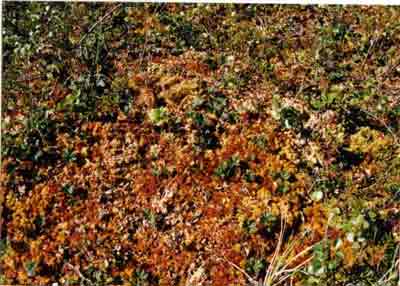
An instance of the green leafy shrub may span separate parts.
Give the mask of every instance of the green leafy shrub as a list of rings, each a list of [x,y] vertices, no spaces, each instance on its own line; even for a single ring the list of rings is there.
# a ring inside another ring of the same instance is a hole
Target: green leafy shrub
[[[156,214],[150,210],[149,209],[145,209],[143,214],[145,219],[151,226],[156,227],[157,219]]]
[[[272,234],[275,231],[279,224],[278,217],[277,217],[271,213],[267,212],[265,213],[263,213],[260,219],[260,222],[263,227],[264,231],[268,234]]]
[[[35,275],[36,271],[37,263],[33,261],[30,261],[26,262],[24,266],[28,276],[31,277],[33,277]]]
[[[261,259],[254,257],[249,257],[251,258],[247,259],[245,267],[246,272],[254,277],[259,277],[262,272],[265,271],[267,264],[265,260],[266,259]]]
[[[251,183],[259,181],[261,181],[259,180],[263,178],[261,178],[255,174],[252,170],[248,169],[247,169],[244,174],[244,178],[246,182]]]
[[[255,220],[251,219],[245,219],[242,225],[243,230],[248,234],[252,234],[256,233],[258,229],[257,228],[257,224]]]
[[[200,39],[201,31],[195,24],[191,22],[183,16],[179,15],[175,15],[164,13],[160,13],[158,17],[159,17],[161,23],[169,27],[169,40],[175,43],[175,45],[172,50],[172,53],[178,55],[182,53],[187,49],[191,47],[195,49],[199,49],[204,47],[200,43]]]
[[[135,270],[130,281],[130,285],[135,286],[148,286],[158,284],[158,279],[149,272],[141,268],[139,268]]]
[[[299,111],[293,107],[285,107],[281,109],[280,114],[280,121],[282,128],[287,129],[294,129],[298,130],[302,128],[303,126],[303,120],[307,118],[307,116],[306,116]]]
[[[268,145],[268,139],[263,135],[259,135],[251,138],[251,142],[261,149],[265,149]]]
[[[162,126],[168,123],[169,119],[170,119],[168,111],[165,107],[161,107],[153,109],[148,113],[149,118],[151,123],[157,126]]]
[[[239,167],[240,163],[239,157],[235,156],[232,156],[232,157],[225,161],[220,164],[215,171],[215,175],[223,179],[228,179],[234,176],[237,168]]]
[[[272,178],[274,179],[278,186],[276,191],[281,194],[285,194],[285,193],[289,192],[291,183],[292,183],[296,180],[294,175],[284,170],[279,172],[275,172],[272,174]]]
[[[312,281],[317,282],[321,282],[325,279],[330,279],[340,264],[343,258],[343,254],[338,250],[341,244],[340,240],[333,242],[329,239],[325,239],[313,246],[313,258],[310,265],[307,268],[307,273],[312,276],[308,278],[310,283]],[[336,249],[334,256],[331,255],[331,247],[334,242],[333,248]]]
[[[322,91],[320,95],[318,96],[310,96],[310,97],[309,101],[312,108],[318,110],[324,110],[330,108],[334,108],[335,104],[340,103],[340,101],[342,97],[342,91],[340,87],[336,86],[332,86],[327,90]]]
[[[216,149],[219,145],[219,141],[216,135],[216,129],[215,125],[210,121],[205,119],[202,113],[198,112],[189,112],[189,117],[192,118],[195,127],[196,139],[195,145],[203,149]]]
[[[67,149],[65,149],[63,153],[63,159],[67,162],[73,162],[77,161],[77,158],[73,150]]]
[[[62,187],[62,191],[69,196],[73,196],[75,193],[75,189],[73,185],[67,184]]]
[[[400,184],[399,184],[393,183],[395,184],[390,184],[390,185],[386,187],[387,191],[391,193],[393,197],[392,197],[394,201],[400,201]]]

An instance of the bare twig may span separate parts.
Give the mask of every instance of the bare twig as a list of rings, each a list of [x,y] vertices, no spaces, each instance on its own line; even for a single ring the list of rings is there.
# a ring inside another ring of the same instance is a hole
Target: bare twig
[[[82,280],[86,281],[90,284],[93,285],[92,281],[85,277],[84,276],[77,267],[72,265],[73,264],[67,263],[64,264],[67,266],[75,272]]]
[[[84,41],[84,40],[96,27],[98,25],[101,23],[116,10],[122,6],[122,4],[118,4],[110,10],[101,18],[89,28],[88,32],[81,38],[78,44],[78,47],[80,47],[82,42]]]
[[[364,70],[365,65],[371,53],[372,48],[374,47],[376,42],[377,42],[375,38],[371,40],[371,43],[369,48],[367,52],[367,54],[362,64],[361,69],[362,70]]]
[[[398,286],[400,286],[400,246],[397,246],[395,252],[392,262],[392,265],[386,273],[379,279],[377,285],[375,286],[388,285],[389,281],[397,276],[398,276]]]
[[[400,65],[400,57],[396,58],[398,59],[395,59],[393,64],[387,68],[388,69],[377,76],[379,77],[385,77],[390,74],[393,70],[397,69]]]
[[[298,265],[291,269],[287,269],[288,266],[294,261],[299,258],[303,256],[313,249],[315,245],[311,245],[287,261],[285,266],[279,271],[277,273],[275,276],[278,276],[282,274],[283,273],[291,273],[300,268],[304,265],[308,263],[313,257],[313,256],[310,257]]]
[[[234,263],[230,261],[225,257],[222,258],[227,262],[233,267],[243,274],[248,280],[250,283],[256,286],[258,285],[257,281],[252,278],[247,272]]]
[[[285,250],[281,254],[282,247],[284,240],[284,235],[286,227],[286,215],[281,220],[281,229],[279,234],[278,243],[274,252],[270,263],[266,271],[263,281],[258,282],[253,278],[244,270],[234,263],[224,257],[222,258],[230,264],[230,265],[243,274],[252,285],[269,286],[277,286],[289,279],[292,284],[293,282],[292,277],[294,273],[301,272],[303,267],[309,263],[313,259],[312,255],[300,263],[290,268],[288,267],[297,259],[303,257],[312,250],[315,244],[310,246],[298,253],[292,257],[290,257],[291,252],[292,252],[297,241],[292,241]]]
[[[42,75],[36,75],[32,77],[26,77],[19,79],[16,80],[16,82],[27,82],[32,81],[37,79],[41,79],[45,77]]]
[[[392,136],[395,141],[396,145],[399,145],[399,140],[397,136],[389,126],[381,119],[377,117],[377,116],[370,112],[365,110],[362,110],[362,112],[373,118],[378,121],[382,124],[384,125],[384,126],[387,130]]]
[[[285,250],[281,253],[284,238],[284,234],[286,226],[286,216],[281,219],[281,229],[279,237],[277,246],[274,253],[269,266],[264,277],[263,286],[275,286],[279,285],[285,281],[289,279],[293,282],[292,278],[294,273],[300,272],[302,268],[306,265],[313,259],[312,255],[299,264],[295,265],[291,268],[289,268],[292,263],[298,259],[306,255],[314,248],[315,244],[310,246],[291,257],[291,254],[299,240],[292,240],[288,245]]]
[[[281,219],[281,229],[279,237],[277,246],[272,258],[269,266],[266,272],[266,274],[264,280],[263,285],[267,285],[269,286],[270,282],[272,282],[273,274],[275,272],[275,268],[278,267],[279,267],[279,263],[275,263],[276,260],[279,254],[283,241],[283,236],[285,231],[286,225],[286,219],[282,218]]]
[[[277,276],[278,278],[281,274],[285,273],[289,273],[288,274],[284,276],[277,282],[272,285],[276,286],[274,285],[278,286],[279,285],[286,280],[293,277],[292,274],[298,271],[304,266],[308,264],[314,257],[312,256],[305,260],[301,263],[293,268],[285,270],[286,271],[280,272],[279,271],[279,276]]]
[[[378,117],[374,114],[366,110],[362,109],[361,108],[361,112],[362,112],[367,115],[371,117],[381,123],[385,128],[392,136],[395,142],[395,144],[396,146],[400,144],[399,138],[397,137],[396,133],[394,133],[392,129],[386,124],[384,120]],[[351,112],[345,107],[342,108],[347,112]]]
[[[249,280],[250,283],[256,286],[258,285],[257,281],[252,278],[251,277],[249,274],[237,265],[231,261],[230,261],[225,257],[222,258],[227,262],[233,267],[245,276],[246,276],[247,280]]]

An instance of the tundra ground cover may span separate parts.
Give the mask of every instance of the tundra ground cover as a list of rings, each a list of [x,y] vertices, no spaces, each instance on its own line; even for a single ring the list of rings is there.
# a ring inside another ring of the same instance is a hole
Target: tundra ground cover
[[[399,7],[349,6],[216,5],[84,3],[6,2],[3,7],[2,142],[1,191],[0,284],[49,285],[187,285],[399,285],[400,201],[400,11]]]

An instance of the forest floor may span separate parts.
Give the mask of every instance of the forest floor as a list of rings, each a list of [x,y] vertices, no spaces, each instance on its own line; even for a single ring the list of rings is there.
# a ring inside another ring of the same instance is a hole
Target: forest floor
[[[3,7],[2,142],[1,188],[0,285],[217,285],[319,285],[398,286],[400,267],[400,8],[386,6],[209,5],[155,4],[4,2]]]

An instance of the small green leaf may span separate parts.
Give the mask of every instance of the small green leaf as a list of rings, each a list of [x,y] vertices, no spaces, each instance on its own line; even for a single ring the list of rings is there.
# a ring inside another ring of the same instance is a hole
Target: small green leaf
[[[278,218],[274,215],[271,213],[265,213],[261,216],[260,220],[261,224],[265,227],[265,229],[268,233],[272,233],[275,228],[276,227],[278,222]]]
[[[315,192],[311,193],[311,196],[312,200],[317,202],[322,200],[324,195],[325,194],[321,191],[313,191]]]
[[[71,185],[67,185],[69,184],[65,185],[62,189],[62,191],[68,195],[71,195],[71,197],[74,193],[74,187]]]
[[[246,219],[243,223],[242,228],[243,226],[244,231],[249,234],[253,234],[257,232],[257,228],[256,221],[251,219]]]
[[[6,253],[7,249],[7,243],[6,239],[2,239],[1,241],[0,239],[0,258]]]
[[[283,183],[281,184],[279,184],[277,190],[278,193],[283,193],[283,194],[288,192],[289,190],[289,186],[288,188],[287,184]]]
[[[29,277],[31,277],[35,275],[36,265],[37,264],[33,261],[29,261],[25,263],[25,269]]]
[[[216,175],[222,178],[222,179],[226,179],[231,177],[234,176],[236,169],[239,165],[240,161],[238,157],[237,156],[233,156],[226,161],[222,162],[215,171],[215,175]]]
[[[154,227],[155,225],[156,227],[156,215],[151,211],[152,210],[146,209],[144,211],[144,218],[148,221],[150,225]]]
[[[264,259],[260,259],[253,257],[252,257],[246,261],[246,267],[245,265],[246,272],[250,273],[251,274],[257,275],[266,268],[266,263]]]
[[[280,118],[281,126],[286,129],[297,129],[301,128],[303,124],[302,121],[302,114],[296,109],[292,107],[284,107],[280,112]]]
[[[76,155],[75,155],[73,150],[65,149],[63,155],[63,159],[68,162],[73,162],[77,160]]]
[[[156,108],[151,110],[148,114],[150,120],[152,124],[157,125],[155,126],[160,126],[167,122],[169,118],[167,109],[164,107],[159,107],[161,108]]]

